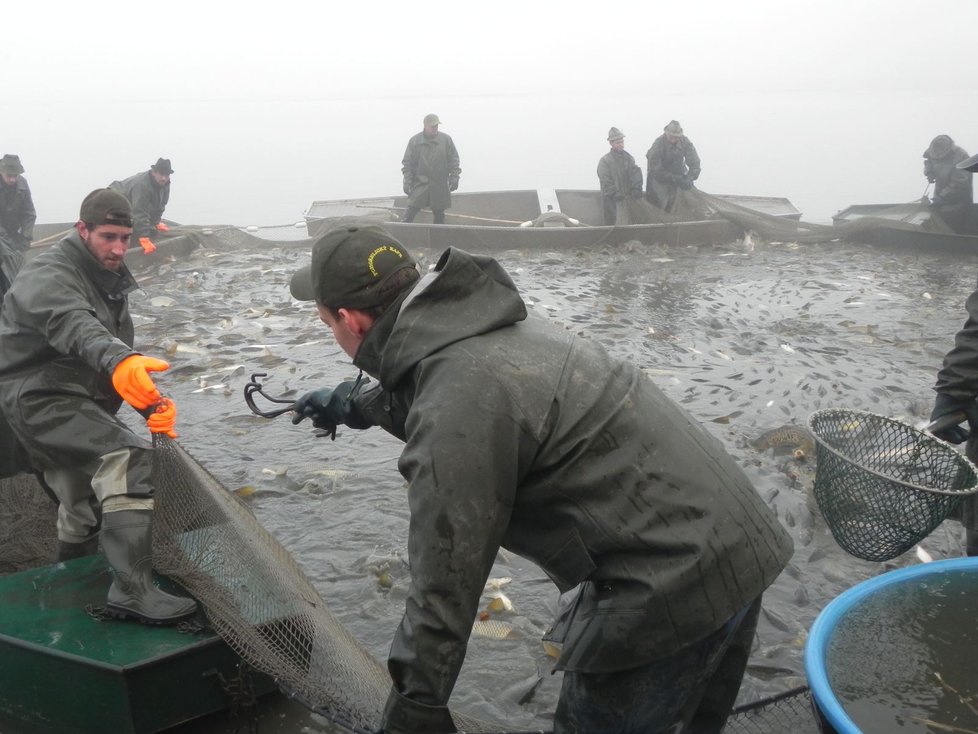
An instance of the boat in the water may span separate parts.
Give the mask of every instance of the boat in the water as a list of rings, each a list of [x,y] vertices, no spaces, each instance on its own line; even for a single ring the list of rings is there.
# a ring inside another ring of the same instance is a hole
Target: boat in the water
[[[407,196],[314,201],[305,214],[309,237],[316,237],[332,227],[353,221],[369,221],[383,225],[394,237],[411,249],[442,249],[451,245],[472,252],[499,251],[513,249],[559,249],[588,248],[637,241],[647,244],[680,245],[704,245],[728,243],[741,238],[746,230],[742,225],[723,216],[674,216],[658,210],[660,221],[604,225],[600,191],[571,189],[543,190],[519,190],[455,193],[452,197],[452,207],[445,212],[445,224],[433,225],[430,211],[423,210],[411,224],[399,220],[406,208]],[[711,198],[760,215],[796,221],[802,214],[788,199],[777,197],[724,195]],[[648,204],[647,211],[656,210]]]
[[[833,215],[833,224],[838,227],[850,227],[854,232],[847,238],[857,241],[886,247],[912,250],[917,252],[932,251],[954,254],[978,254],[978,226],[972,227],[965,233],[955,233],[931,217],[930,207],[922,202],[909,202],[898,204],[869,204],[851,205]],[[970,221],[973,225],[978,225],[978,205],[974,209]]]

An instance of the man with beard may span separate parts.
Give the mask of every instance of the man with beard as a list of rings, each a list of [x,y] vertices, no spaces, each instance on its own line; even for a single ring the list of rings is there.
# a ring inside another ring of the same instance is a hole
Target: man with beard
[[[605,224],[610,226],[616,224],[618,204],[628,197],[637,198],[642,197],[642,174],[632,155],[624,150],[624,135],[617,127],[611,127],[607,138],[611,149],[599,161],[597,170],[602,198]]]
[[[451,208],[451,195],[458,187],[461,172],[458,153],[452,138],[439,130],[440,120],[436,114],[427,114],[423,120],[423,130],[410,138],[402,161],[403,191],[408,197],[407,208],[402,221],[412,222],[422,208],[431,208],[434,224],[444,224],[445,209]]]
[[[654,141],[647,153],[647,197],[650,203],[668,212],[672,212],[677,196],[677,191],[691,189],[701,172],[701,162],[694,145],[684,134],[679,122],[673,119],[664,128],[663,134]]]
[[[28,261],[8,291],[0,318],[0,410],[29,459],[58,498],[58,561],[96,553],[99,540],[114,577],[105,606],[109,615],[168,625],[195,613],[195,601],[165,593],[154,585],[152,573],[152,525],[154,488],[151,477],[151,444],[128,428],[116,415],[124,400],[143,414],[150,431],[175,437],[176,408],[172,401],[162,397],[148,373],[168,369],[168,363],[133,351],[134,329],[128,306],[128,293],[138,286],[124,262],[132,231],[132,210],[126,197],[111,189],[97,189],[84,198],[75,231],[43,253]]]
[[[448,707],[487,579],[501,546],[538,564],[561,592],[580,589],[571,617],[550,637],[564,644],[556,667],[565,673],[553,731],[626,734],[680,730],[720,732],[733,706],[751,648],[763,593],[791,558],[792,542],[738,465],[716,440],[633,364],[611,357],[598,345],[529,312],[513,281],[495,260],[449,248],[423,279],[407,249],[379,226],[351,226],[330,230],[313,245],[312,264],[294,273],[289,288],[296,299],[316,302],[317,313],[355,365],[379,381],[368,388],[360,379],[306,394],[296,401],[294,423],[308,417],[318,429],[382,427],[405,443],[397,466],[408,484],[410,589],[388,659],[393,685],[383,714],[382,731],[391,734],[456,732]]]
[[[148,171],[141,172],[120,181],[113,181],[109,187],[123,194],[129,201],[132,207],[133,225],[132,235],[148,253],[156,249],[152,237],[159,232],[167,232],[170,228],[161,220],[170,196],[170,178],[173,172],[170,159],[160,158]]]

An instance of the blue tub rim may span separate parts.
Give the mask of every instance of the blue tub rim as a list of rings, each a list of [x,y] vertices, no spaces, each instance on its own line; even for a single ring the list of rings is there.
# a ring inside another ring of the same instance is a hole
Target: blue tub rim
[[[863,734],[846,712],[830,687],[825,661],[829,641],[840,619],[851,609],[864,599],[886,587],[924,576],[929,576],[949,571],[964,570],[978,571],[978,557],[961,557],[931,562],[890,571],[859,583],[836,597],[820,612],[811,628],[805,645],[804,666],[813,702],[829,724],[840,734]]]

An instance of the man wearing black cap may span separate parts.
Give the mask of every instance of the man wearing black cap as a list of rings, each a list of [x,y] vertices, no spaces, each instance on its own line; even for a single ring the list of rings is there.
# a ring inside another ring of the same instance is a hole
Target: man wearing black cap
[[[440,120],[436,114],[427,114],[423,121],[423,130],[410,138],[402,161],[403,191],[408,196],[407,209],[402,220],[411,223],[422,208],[431,208],[434,224],[444,224],[445,209],[451,208],[451,193],[457,189],[461,172],[458,153],[452,138],[439,130]]]
[[[616,224],[618,205],[628,197],[637,198],[642,197],[642,174],[632,155],[624,150],[624,134],[617,127],[611,127],[607,139],[610,145],[610,150],[599,161],[597,172],[602,195],[605,224],[610,226]]]
[[[456,731],[448,706],[488,575],[501,546],[536,562],[563,592],[580,588],[572,615],[554,636],[564,642],[557,667],[565,672],[554,732],[622,733],[661,731],[692,721],[692,731],[719,732],[734,702],[752,643],[762,594],[791,557],[791,540],[722,445],[631,364],[613,359],[599,346],[528,311],[511,278],[495,260],[450,248],[421,279],[409,252],[379,226],[334,228],[314,244],[311,264],[294,274],[289,288],[296,299],[316,302],[317,312],[354,363],[380,383],[366,388],[360,380],[308,393],[296,402],[294,423],[310,417],[315,428],[380,426],[405,442],[398,466],[408,484],[410,589],[387,663],[393,682],[381,724],[387,734]]]
[[[109,614],[160,624],[173,623],[194,613],[197,605],[192,600],[164,593],[154,586],[151,567],[153,491],[151,479],[151,444],[115,416],[124,400],[144,415],[150,432],[174,436],[176,409],[172,401],[162,397],[148,373],[168,369],[168,363],[133,351],[134,329],[128,306],[128,293],[138,286],[124,262],[132,231],[132,209],[126,197],[108,188],[92,191],[82,203],[75,231],[45,252],[28,261],[6,295],[0,318],[0,410],[31,461],[58,497],[58,560],[65,560],[95,553],[100,539],[103,552],[114,573],[105,608]]]
[[[168,232],[168,226],[161,220],[170,196],[170,177],[174,172],[169,159],[159,158],[148,171],[136,174],[120,181],[113,181],[109,187],[122,193],[131,203],[133,215],[133,236],[146,251],[155,249],[152,238],[159,232]]]
[[[647,153],[647,179],[646,194],[650,203],[666,211],[672,211],[675,205],[679,190],[690,190],[701,173],[701,162],[695,147],[685,134],[679,122],[673,119],[664,128],[663,134],[654,141]]]

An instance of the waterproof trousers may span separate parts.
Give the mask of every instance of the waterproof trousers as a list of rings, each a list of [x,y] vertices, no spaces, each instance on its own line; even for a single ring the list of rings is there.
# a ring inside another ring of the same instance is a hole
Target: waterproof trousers
[[[555,720],[554,734],[720,734],[735,702],[752,646],[761,606],[759,597],[707,638],[684,648],[673,655],[637,668],[608,674],[593,674],[570,671],[565,672]]]

